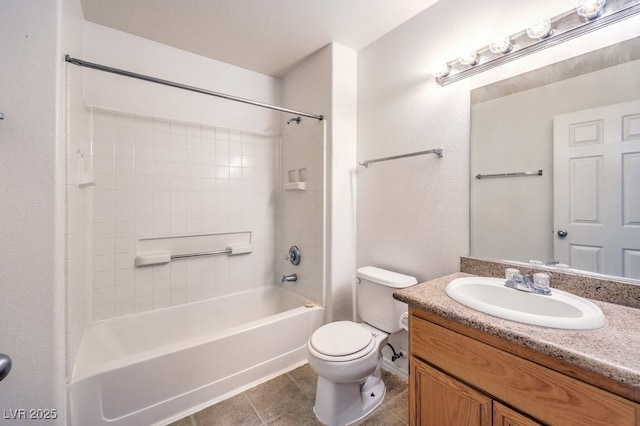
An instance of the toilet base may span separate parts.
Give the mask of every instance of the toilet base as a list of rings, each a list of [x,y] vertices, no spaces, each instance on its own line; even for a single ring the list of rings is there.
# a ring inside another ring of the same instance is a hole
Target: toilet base
[[[354,383],[342,384],[329,381],[321,377],[318,378],[316,397],[314,412],[319,421],[326,425],[333,426],[349,425],[362,419],[376,409],[382,402],[386,393],[386,388],[379,376],[374,373],[363,383]]]

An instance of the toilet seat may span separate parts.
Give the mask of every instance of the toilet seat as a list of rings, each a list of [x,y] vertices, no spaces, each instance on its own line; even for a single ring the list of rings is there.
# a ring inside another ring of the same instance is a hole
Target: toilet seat
[[[309,341],[309,347],[315,351],[318,358],[330,361],[348,361],[363,357],[372,351],[376,345],[376,339],[372,332],[356,323],[349,321],[338,321],[324,325],[314,332]]]

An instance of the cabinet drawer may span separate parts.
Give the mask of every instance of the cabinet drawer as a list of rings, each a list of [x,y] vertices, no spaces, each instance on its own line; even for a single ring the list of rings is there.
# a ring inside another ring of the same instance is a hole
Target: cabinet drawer
[[[636,425],[637,404],[537,364],[424,320],[415,316],[411,316],[410,343],[412,353],[418,357],[471,385],[481,389],[496,398],[528,414],[544,423],[561,425],[572,424],[597,425]]]

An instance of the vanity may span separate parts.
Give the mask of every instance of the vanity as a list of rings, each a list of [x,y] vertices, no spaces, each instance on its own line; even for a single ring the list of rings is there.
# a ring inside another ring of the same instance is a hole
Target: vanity
[[[394,298],[409,304],[409,332],[410,376],[409,415],[411,425],[536,425],[544,424],[567,425],[640,425],[640,310],[637,305],[640,287],[624,285],[603,290],[607,283],[592,281],[585,282],[576,277],[558,275],[552,276],[551,284],[592,299],[606,315],[608,323],[605,327],[594,330],[565,330],[529,325],[488,315],[454,301],[445,292],[446,285],[456,278],[495,275],[506,265],[495,265],[489,270],[469,268],[474,259],[463,259],[461,270],[474,273],[459,272],[395,292]],[[633,305],[628,306],[602,301],[609,292],[614,298],[625,291],[634,293],[622,295]],[[581,290],[572,288],[578,280]]]

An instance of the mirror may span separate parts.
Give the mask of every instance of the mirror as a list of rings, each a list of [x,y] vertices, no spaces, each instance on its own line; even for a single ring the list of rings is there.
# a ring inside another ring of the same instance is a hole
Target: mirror
[[[548,264],[567,264],[574,269],[640,280],[640,77],[640,38],[635,38],[489,85],[471,91],[470,178],[470,255],[527,262],[533,260]],[[610,137],[618,138],[613,145],[625,148],[613,154],[608,151]],[[618,116],[604,119],[611,107]],[[592,236],[595,230],[600,230],[599,236]],[[620,113],[617,108],[628,108]]]

